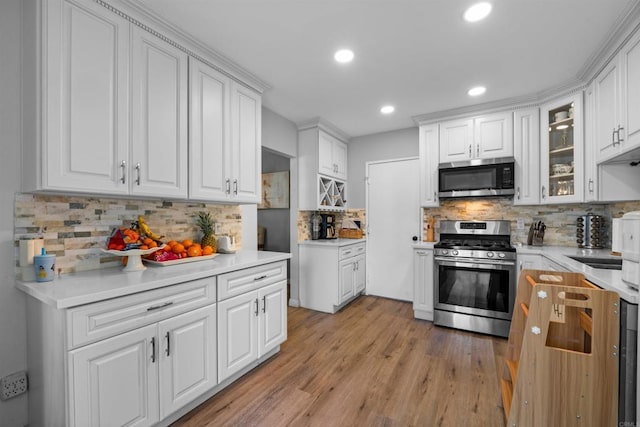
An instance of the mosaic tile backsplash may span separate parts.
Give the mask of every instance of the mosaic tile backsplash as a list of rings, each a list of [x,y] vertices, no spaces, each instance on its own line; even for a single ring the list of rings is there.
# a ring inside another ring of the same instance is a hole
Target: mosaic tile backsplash
[[[612,218],[618,218],[627,212],[640,210],[640,201],[615,203],[611,204],[576,204],[529,206],[514,206],[511,199],[488,199],[470,200],[442,200],[440,208],[423,208],[424,225],[427,221],[428,217],[433,216],[435,220],[436,241],[438,240],[439,220],[509,220],[511,224],[511,238],[513,244],[519,243],[526,244],[529,226],[535,221],[543,221],[547,227],[543,245],[577,247],[576,238],[576,225],[578,217],[587,214],[597,214],[605,217],[605,232],[607,232]],[[517,222],[518,218],[524,219],[525,229],[517,230]],[[426,238],[426,224],[423,231],[423,238]],[[607,235],[608,245],[610,247],[610,235]]]
[[[144,215],[151,229],[157,233],[165,236],[166,240],[183,240],[188,238],[198,240],[202,237],[196,224],[197,212],[202,211],[209,211],[217,224],[221,235],[225,234],[235,237],[237,247],[241,249],[242,227],[240,206],[155,200],[125,200],[105,198],[24,194],[15,194],[15,218],[14,229],[17,261],[18,247],[18,240],[25,236],[40,234],[44,237],[47,252],[56,255],[56,268],[62,268],[62,274],[77,271],[92,270],[117,266],[121,263],[121,258],[102,252],[106,241],[113,228],[130,225],[140,215]]]

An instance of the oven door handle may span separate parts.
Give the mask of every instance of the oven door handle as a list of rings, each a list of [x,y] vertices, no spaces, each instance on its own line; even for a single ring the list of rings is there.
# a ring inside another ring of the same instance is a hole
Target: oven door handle
[[[516,265],[516,263],[508,261],[494,260],[487,262],[483,260],[453,261],[447,258],[435,257],[434,259],[437,265],[456,267],[480,268],[497,270],[504,269],[504,267],[511,267]]]

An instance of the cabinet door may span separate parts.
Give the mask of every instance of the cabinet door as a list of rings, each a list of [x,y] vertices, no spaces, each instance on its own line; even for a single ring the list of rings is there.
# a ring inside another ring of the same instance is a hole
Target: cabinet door
[[[528,269],[543,269],[542,260],[542,255],[522,254],[517,254],[518,270],[519,275],[523,270]]]
[[[46,71],[46,119],[42,137],[41,164],[44,169],[42,187],[52,190],[87,191],[97,193],[124,194],[128,192],[128,176],[122,176],[126,172],[120,165],[127,166],[128,154],[129,102],[128,98],[129,68],[129,22],[93,2],[84,2],[81,6],[75,2],[60,0],[49,1],[47,6]]]
[[[473,120],[456,120],[447,122],[440,124],[439,132],[440,136],[439,149],[439,153],[440,163],[446,163],[472,159],[473,153]]]
[[[333,137],[318,129],[318,172],[327,176],[334,177],[336,172],[335,164],[333,156]]]
[[[232,149],[231,153],[232,161],[231,169],[232,189],[232,200],[239,202],[252,203],[259,203],[261,194],[261,98],[259,94],[236,83],[232,83],[231,116]]]
[[[428,125],[420,126],[419,145],[420,173],[420,184],[421,206],[426,207],[435,207],[439,206],[439,200],[437,195],[438,189],[438,164],[439,160],[438,131],[438,124]]]
[[[281,282],[261,288],[258,292],[258,296],[261,309],[261,314],[259,318],[259,336],[258,357],[261,357],[276,347],[287,339],[287,285],[285,280]]]
[[[355,271],[355,294],[359,293],[365,290],[366,286],[366,258],[364,254],[356,257],[355,264],[356,262]]]
[[[539,109],[534,108],[526,110],[519,110],[514,113],[514,142],[515,176],[516,193],[514,199],[514,205],[534,205],[539,204],[540,172],[540,140]]]
[[[339,262],[339,297],[338,299],[340,305],[354,296],[355,284],[355,258],[350,258]]]
[[[585,132],[584,137],[585,144],[584,155],[584,202],[598,201],[598,171],[597,160],[598,152],[596,131],[597,127],[595,112],[595,90],[596,82],[594,81],[585,91],[585,106],[584,110],[585,124],[584,128]]]
[[[216,323],[216,304],[207,306],[169,319],[158,323],[160,370],[159,390],[160,396],[160,419],[164,418],[213,387],[217,384]]]
[[[230,88],[231,80],[223,74],[195,59],[190,58],[190,76],[189,83],[190,87],[189,148],[189,198],[194,199],[218,201],[225,201],[229,197],[227,182],[231,173],[229,169],[231,144],[230,137]]]
[[[597,156],[598,161],[604,160],[613,156],[620,150],[616,139],[616,131],[620,121],[619,107],[621,103],[619,98],[620,90],[620,76],[618,62],[614,60],[598,75],[594,81],[596,126],[595,131],[595,140]]]
[[[423,312],[427,320],[433,320],[434,302],[434,257],[433,250],[417,249],[414,252],[414,286],[413,307],[414,311],[419,311]]]
[[[132,74],[133,78],[132,91],[132,107],[133,127],[131,155],[131,193],[136,195],[187,198],[187,95],[187,55],[173,46],[134,26],[133,35]]]
[[[626,151],[632,148],[640,146],[640,33],[636,33],[634,37],[624,46],[620,54],[621,58],[622,84],[621,83],[623,124],[624,128],[620,133],[621,145],[621,150]]]
[[[474,134],[475,152],[472,157],[485,159],[490,158],[513,157],[514,152],[513,143],[513,117],[511,113],[499,113],[480,117],[474,119]]]
[[[150,325],[121,335],[69,352],[69,396],[71,425],[80,427],[91,426],[150,426],[159,420],[158,401],[158,346],[156,325]]]
[[[225,300],[218,303],[218,380],[220,383],[258,358],[257,331],[259,310],[257,292],[255,291]]]
[[[334,175],[336,178],[346,180],[347,178],[347,158],[348,154],[347,149],[347,144],[334,138],[332,146],[332,153],[333,161],[335,165],[335,171]]]

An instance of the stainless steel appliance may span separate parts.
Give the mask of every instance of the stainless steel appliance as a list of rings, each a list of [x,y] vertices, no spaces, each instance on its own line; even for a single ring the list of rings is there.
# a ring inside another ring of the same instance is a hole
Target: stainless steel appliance
[[[477,159],[461,162],[443,163],[439,164],[439,198],[468,197],[497,196],[511,196],[515,195],[514,184],[514,158],[483,159]]]
[[[434,324],[504,337],[508,337],[516,291],[517,277],[515,248],[510,244],[510,223],[506,221],[440,221],[440,241],[434,245]]]
[[[619,425],[635,425],[636,420],[637,366],[637,345],[638,323],[638,305],[630,303],[620,298],[620,348],[619,371],[619,384],[618,417]]]
[[[597,248],[603,248],[604,238],[604,226],[605,222],[603,217],[599,215],[588,214],[577,218],[576,239],[579,247],[584,248],[596,249]]]

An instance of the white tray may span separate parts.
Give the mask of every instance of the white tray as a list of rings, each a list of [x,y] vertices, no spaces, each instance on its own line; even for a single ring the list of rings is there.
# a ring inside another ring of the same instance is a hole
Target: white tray
[[[218,255],[218,253],[213,254],[194,257],[190,257],[160,262],[161,261],[156,261],[144,258],[143,261],[148,264],[160,266],[169,266],[173,265],[186,263],[206,260],[211,259]]]
[[[163,244],[162,246],[148,249],[144,250],[136,249],[132,249],[124,251],[104,249],[102,249],[103,252],[123,257],[125,256],[129,258],[127,264],[122,270],[127,272],[134,271],[141,271],[147,268],[143,265],[141,256],[153,253],[167,246]]]

